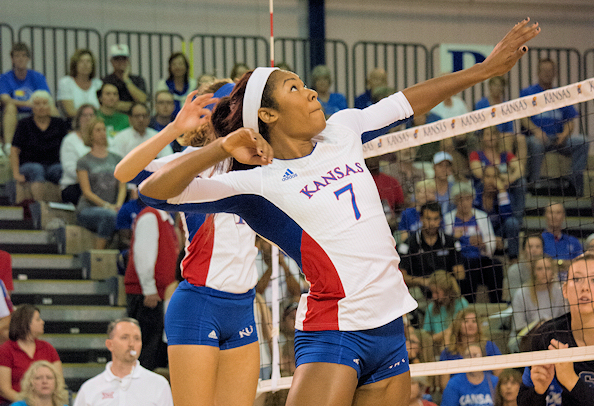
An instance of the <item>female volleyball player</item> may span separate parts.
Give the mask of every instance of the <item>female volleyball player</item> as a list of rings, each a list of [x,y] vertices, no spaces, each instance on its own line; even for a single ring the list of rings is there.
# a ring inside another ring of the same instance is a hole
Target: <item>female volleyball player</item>
[[[239,405],[252,406],[255,397],[259,373],[259,348],[253,309],[255,293],[254,288],[257,282],[255,234],[238,216],[224,213],[206,216],[198,213],[181,213],[186,236],[186,254],[182,263],[183,280],[172,296],[165,320],[173,398],[176,405],[185,406]],[[129,153],[116,168],[115,175],[120,180],[138,183],[167,162],[183,153],[177,154],[153,161],[161,150],[180,135],[177,125],[181,120],[197,128],[208,119],[210,111],[203,108],[212,101],[212,94],[200,96],[192,101],[197,92],[193,92],[186,98],[186,105],[191,103],[200,114],[188,115],[188,109],[182,110],[173,122],[158,134]],[[218,167],[209,168],[200,176],[205,177],[225,172],[231,160]],[[228,86],[222,88],[220,92],[230,93]],[[195,140],[200,140],[191,134]]]
[[[409,400],[410,378],[401,316],[416,307],[398,271],[399,260],[374,182],[363,162],[361,134],[417,114],[425,113],[442,100],[490,77],[507,72],[528,49],[522,45],[541,31],[527,19],[514,27],[484,62],[468,69],[419,84],[391,96],[364,110],[342,110],[326,121],[315,92],[306,88],[296,74],[271,68],[259,68],[243,77],[230,96],[219,101],[210,120],[217,135],[225,135],[199,150],[186,154],[162,167],[143,182],[139,189],[149,204],[166,209],[202,212],[225,212],[239,214],[255,231],[278,245],[299,264],[311,285],[310,292],[302,296],[297,313],[295,342],[296,370],[286,405],[405,405]],[[244,163],[263,165],[255,169],[230,172],[207,179],[195,178],[198,174],[230,157]]]

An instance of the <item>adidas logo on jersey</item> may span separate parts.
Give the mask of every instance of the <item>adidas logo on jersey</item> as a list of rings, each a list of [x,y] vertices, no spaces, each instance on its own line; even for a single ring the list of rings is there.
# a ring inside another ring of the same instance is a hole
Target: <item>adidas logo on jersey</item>
[[[215,331],[213,329],[208,335],[209,338],[214,339],[218,339],[218,337]]]
[[[298,176],[298,175],[289,169],[288,168],[282,178],[282,181],[286,181],[294,178]]]

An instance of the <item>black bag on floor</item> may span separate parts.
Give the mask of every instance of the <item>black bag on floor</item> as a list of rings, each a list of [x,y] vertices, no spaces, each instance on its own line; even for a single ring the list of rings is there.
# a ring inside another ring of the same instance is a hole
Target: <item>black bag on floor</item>
[[[564,176],[558,178],[542,179],[536,182],[527,184],[527,191],[533,195],[542,196],[577,196],[575,187],[568,177]]]

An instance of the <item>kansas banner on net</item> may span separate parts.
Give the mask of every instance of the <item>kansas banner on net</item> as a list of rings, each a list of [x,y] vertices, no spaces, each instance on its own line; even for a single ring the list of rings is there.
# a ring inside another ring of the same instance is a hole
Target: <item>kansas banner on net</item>
[[[445,119],[428,124],[384,135],[368,142],[363,145],[364,158],[381,155],[411,147],[441,140],[529,116],[533,116],[548,111],[594,99],[594,77],[581,82],[577,82],[566,86],[549,90],[536,94],[512,100],[504,103],[478,110],[453,118]]]

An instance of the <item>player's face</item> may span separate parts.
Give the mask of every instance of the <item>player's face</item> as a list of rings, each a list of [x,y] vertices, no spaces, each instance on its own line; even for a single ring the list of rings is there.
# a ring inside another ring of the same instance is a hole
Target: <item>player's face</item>
[[[552,267],[551,260],[547,258],[543,258],[536,261],[534,265],[534,280],[537,285],[541,285],[546,284],[552,281],[554,275]]]
[[[476,314],[472,313],[467,315],[466,315],[463,321],[462,328],[462,334],[463,334],[468,337],[474,337],[478,332],[478,325],[477,321]]]
[[[594,260],[590,259],[585,261],[580,261],[572,265],[568,271],[568,280],[563,286],[563,293],[569,304],[572,312],[578,308],[580,314],[593,314],[594,310],[593,295],[592,290],[594,287]]]
[[[140,354],[142,346],[141,335],[140,329],[135,324],[128,322],[119,322],[116,326],[112,333],[112,338],[106,339],[106,345],[112,354],[112,357],[120,361],[129,363],[137,360]],[[135,350],[135,355],[130,352]]]
[[[278,116],[273,128],[275,134],[281,134],[290,138],[300,140],[309,140],[318,134],[325,128],[326,124],[324,113],[321,105],[317,99],[317,94],[314,90],[308,89],[297,75],[291,72],[283,71],[276,71],[271,77],[274,87],[273,96],[278,106],[277,112]]]
[[[520,387],[520,383],[514,379],[508,379],[507,381],[503,382],[500,386],[501,395],[504,400],[508,402],[515,402],[517,398]]]
[[[40,366],[32,377],[32,385],[33,393],[38,396],[47,396],[51,395],[54,391],[56,387],[56,379],[52,371],[48,368],[44,366]]]

